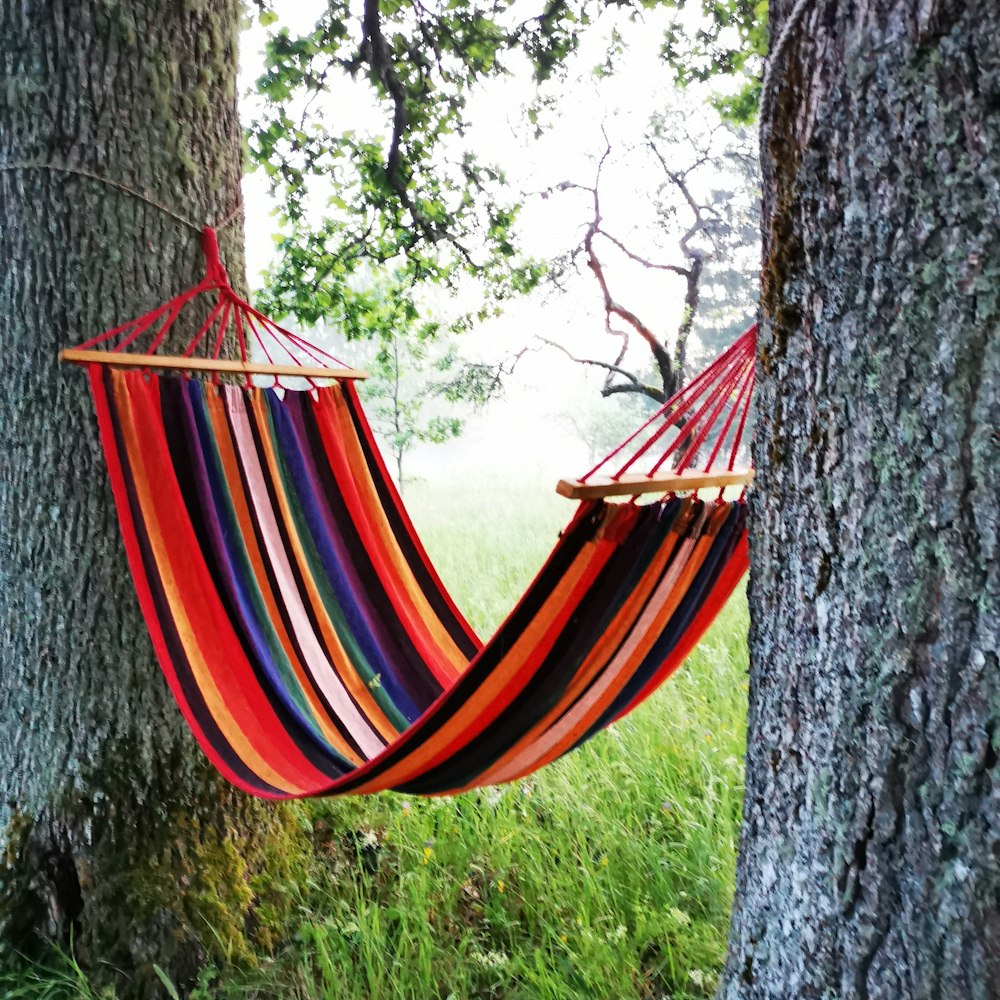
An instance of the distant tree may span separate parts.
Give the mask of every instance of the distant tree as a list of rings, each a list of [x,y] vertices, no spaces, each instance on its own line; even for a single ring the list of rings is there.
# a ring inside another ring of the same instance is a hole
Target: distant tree
[[[359,383],[359,393],[370,404],[365,408],[384,448],[393,456],[398,484],[405,487],[404,458],[420,443],[444,443],[461,436],[468,411],[480,408],[503,391],[503,382],[518,360],[517,356],[494,363],[474,362],[464,357],[457,342],[464,327],[462,319],[448,323],[432,316],[439,310],[433,307],[421,307],[399,271],[379,278],[370,271],[354,276],[328,319],[310,329],[310,339],[351,365],[365,370],[369,377]],[[269,307],[272,288],[270,272],[261,297]]]
[[[589,463],[593,464],[627,437],[650,416],[657,404],[646,394],[615,394],[599,406],[584,406],[566,413],[563,419],[571,427],[577,438],[587,446]]]
[[[581,243],[554,266],[554,280],[560,280],[567,269],[588,268],[596,284],[606,331],[614,350],[605,358],[579,357],[571,347],[545,339],[576,362],[605,371],[601,395],[640,394],[662,403],[684,383],[693,334],[697,353],[712,356],[747,325],[754,311],[758,248],[756,162],[749,133],[720,119],[707,125],[692,125],[688,110],[677,108],[655,115],[639,148],[617,152],[609,142],[596,167],[594,180],[589,184],[565,180],[556,190],[584,192],[590,213]],[[648,195],[652,208],[644,230],[621,233],[603,211],[601,183],[605,165],[613,155],[629,155],[631,163],[643,155],[657,167],[661,181]],[[664,304],[681,299],[683,305],[676,328],[668,332],[660,316],[643,316],[615,293],[607,263],[613,257],[661,289]],[[639,358],[630,352],[634,344],[639,346]]]
[[[434,351],[434,345],[396,333],[378,343],[366,368],[370,378],[361,385],[361,394],[368,402],[367,410],[374,429],[393,458],[398,486],[404,488],[408,480],[404,477],[404,459],[417,445],[425,443],[443,443],[459,437],[463,430],[464,418],[454,411],[456,406],[468,401],[456,399],[452,388],[460,377],[462,364],[453,347]]]

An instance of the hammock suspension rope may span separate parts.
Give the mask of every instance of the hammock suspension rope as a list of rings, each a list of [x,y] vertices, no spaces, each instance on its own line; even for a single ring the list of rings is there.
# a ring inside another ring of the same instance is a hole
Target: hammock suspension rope
[[[737,468],[753,386],[753,328],[583,477],[560,483],[560,492],[583,498],[541,570],[494,636],[482,642],[460,613],[424,550],[387,470],[356,390],[360,373],[265,316],[232,292],[212,229],[202,233],[207,273],[201,282],[145,315],[104,332],[61,356],[87,369],[122,535],[138,597],[161,668],[193,735],[221,773],[238,787],[264,798],[283,798],[395,790],[431,796],[516,780],[559,758],[638,706],[682,663],[747,570],[745,500],[725,498],[724,486],[747,484],[753,471]],[[193,331],[180,356],[159,353],[171,332]],[[702,485],[721,488],[711,501],[693,494]],[[306,390],[282,383],[290,373],[305,378]],[[603,497],[618,494],[632,502],[608,503]],[[235,345],[238,362],[221,357]]]

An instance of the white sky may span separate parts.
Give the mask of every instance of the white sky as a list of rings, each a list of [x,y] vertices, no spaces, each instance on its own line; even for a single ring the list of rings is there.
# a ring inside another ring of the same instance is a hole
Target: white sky
[[[698,93],[674,93],[659,52],[667,12],[652,12],[638,26],[619,16],[613,19],[626,41],[627,54],[615,76],[595,80],[589,69],[604,61],[613,14],[587,35],[558,107],[559,117],[540,140],[529,139],[525,108],[536,94],[527,71],[482,87],[470,103],[471,140],[484,162],[494,161],[505,169],[513,190],[526,192],[521,218],[522,243],[527,253],[547,259],[577,246],[590,216],[585,192],[557,192],[544,199],[537,193],[568,180],[589,185],[606,144],[602,126],[616,151],[607,163],[601,185],[603,214],[609,229],[640,253],[661,260],[677,260],[676,236],[649,224],[658,171],[635,150],[652,113],[679,102],[695,124],[709,115]],[[587,450],[574,433],[566,412],[601,408],[601,376],[548,347],[523,358],[504,398],[468,419],[466,432],[457,443],[419,447],[408,464],[418,475],[438,477],[460,469],[465,473],[489,466],[491,471],[546,480],[585,472]],[[503,318],[488,321],[461,339],[463,355],[489,360],[508,355],[540,335],[567,345],[575,354],[613,360],[597,285],[589,272],[571,279],[563,292],[548,287],[510,304]],[[684,290],[679,279],[617,262],[608,252],[605,266],[615,296],[663,335],[677,326]],[[275,251],[271,235],[276,227],[265,176],[260,171],[244,179],[247,220],[247,262],[252,284]],[[375,110],[366,86],[337,81],[324,98],[324,112],[330,128],[369,132],[383,117]],[[324,6],[323,0],[300,0],[283,6],[282,20],[293,32],[308,30]],[[261,71],[262,29],[255,27],[244,34],[242,66],[245,93]],[[242,106],[245,118],[253,117],[253,96],[246,95]]]

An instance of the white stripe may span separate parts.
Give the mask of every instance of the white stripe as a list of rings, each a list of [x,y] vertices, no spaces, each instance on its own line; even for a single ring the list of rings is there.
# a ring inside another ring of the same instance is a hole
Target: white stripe
[[[226,404],[232,420],[237,447],[264,542],[281,596],[304,659],[315,681],[368,760],[384,749],[384,743],[352,700],[314,628],[284,547],[251,428],[243,391],[236,386],[225,386]],[[290,532],[295,526],[287,525]]]

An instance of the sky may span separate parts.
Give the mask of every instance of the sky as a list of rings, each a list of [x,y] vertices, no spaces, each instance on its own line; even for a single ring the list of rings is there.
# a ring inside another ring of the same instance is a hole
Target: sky
[[[470,103],[470,139],[483,160],[502,164],[514,190],[524,193],[519,229],[524,249],[533,256],[551,258],[578,246],[589,218],[588,194],[572,190],[543,194],[565,181],[591,185],[598,160],[609,142],[614,150],[601,176],[602,212],[609,227],[638,253],[654,259],[679,262],[675,234],[653,223],[651,201],[663,173],[641,149],[641,138],[652,113],[673,107],[696,130],[709,117],[700,92],[675,92],[658,54],[667,12],[651,12],[640,25],[612,15],[585,37],[558,103],[559,114],[539,140],[531,137],[524,110],[536,94],[527,69],[477,90]],[[590,464],[590,453],[575,427],[594,422],[608,405],[598,393],[603,377],[594,369],[574,364],[557,350],[539,345],[539,337],[562,343],[576,355],[611,359],[599,289],[586,268],[557,289],[549,285],[510,304],[503,317],[484,322],[460,339],[462,354],[474,360],[494,361],[529,346],[502,398],[466,418],[466,431],[458,441],[418,447],[408,461],[410,471],[421,479],[479,472],[553,481],[581,474]],[[615,295],[658,333],[667,334],[677,326],[683,306],[683,286],[678,278],[628,264],[609,251],[604,264]],[[271,235],[277,227],[265,176],[258,171],[244,179],[248,271],[253,285],[275,252]],[[380,120],[365,86],[337,80],[324,96],[324,112],[331,128],[371,131],[371,122]],[[241,67],[244,119],[254,115],[253,81],[262,71],[263,30],[256,26],[244,34]],[[324,5],[322,0],[300,0],[283,6],[282,21],[293,32],[310,28]],[[628,52],[614,75],[597,80],[590,69],[605,60],[612,25],[622,33]]]

